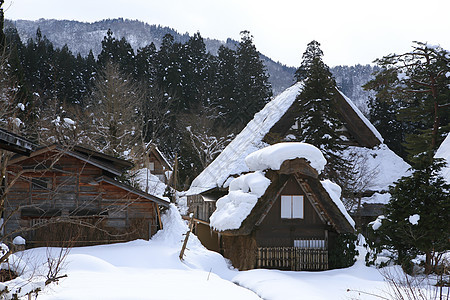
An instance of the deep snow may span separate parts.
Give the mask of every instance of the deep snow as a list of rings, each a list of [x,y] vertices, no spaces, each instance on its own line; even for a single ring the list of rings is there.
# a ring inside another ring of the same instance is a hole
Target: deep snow
[[[37,299],[153,299],[157,300],[168,299],[265,299],[269,300],[304,299],[380,299],[363,293],[359,293],[354,290],[386,296],[388,288],[380,271],[373,267],[366,267],[364,263],[365,248],[358,247],[360,254],[355,265],[349,268],[319,272],[297,272],[259,269],[241,272],[229,267],[228,263],[220,254],[206,250],[200,243],[195,235],[191,235],[183,263],[178,258],[187,225],[181,218],[173,204],[163,218],[164,229],[157,233],[150,241],[138,240],[126,243],[73,248],[68,255],[64,272],[69,276],[56,284],[45,287]],[[44,263],[47,251],[44,247],[23,251],[23,259],[31,259],[38,267]],[[384,270],[399,270],[396,266]],[[58,252],[54,247],[51,251]]]

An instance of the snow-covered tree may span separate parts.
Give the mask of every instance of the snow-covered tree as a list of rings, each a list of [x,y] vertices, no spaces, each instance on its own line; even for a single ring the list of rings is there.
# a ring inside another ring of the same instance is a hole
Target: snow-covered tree
[[[237,85],[236,98],[237,96],[236,106],[233,110],[233,118],[231,121],[239,130],[251,120],[256,112],[260,111],[270,99],[272,95],[271,87],[265,67],[253,42],[253,36],[247,31],[241,31],[241,40],[236,51],[236,67]]]
[[[302,91],[297,97],[295,105],[297,111],[295,121],[295,125],[290,129],[288,133],[293,139],[309,143],[319,148],[324,154],[328,162],[323,173],[324,178],[329,178],[345,188],[349,177],[352,173],[348,162],[342,156],[341,151],[346,148],[341,137],[340,130],[343,125],[338,116],[337,109],[335,110],[336,84],[327,65],[322,60],[323,53],[317,41],[312,41],[307,46],[307,48],[303,55],[303,60],[296,72],[296,79],[304,84]]]
[[[392,54],[376,60],[381,69],[377,74],[376,80],[389,80],[386,84],[388,88],[379,89],[377,95],[380,101],[387,101],[394,99],[401,102],[401,106],[398,110],[397,118],[411,123],[414,128],[408,128],[410,133],[406,135],[406,146],[411,162],[414,163],[416,155],[426,152],[431,156],[440,144],[444,136],[450,130],[450,52],[441,47],[415,41],[412,51],[400,54]]]
[[[140,113],[142,98],[141,90],[126,76],[119,69],[118,64],[107,64],[105,69],[98,76],[92,93],[88,110],[90,114],[90,118],[92,122],[91,134],[93,143],[98,151],[118,157],[126,157],[133,147],[141,140],[140,136],[142,132],[142,122],[139,122],[138,117]]]
[[[450,224],[447,219],[450,214],[450,187],[439,173],[443,163],[435,160],[430,166],[425,159],[410,176],[401,178],[390,190],[392,196],[390,201],[386,206],[384,216],[379,218],[372,226],[373,230],[369,244],[373,250],[374,258],[384,250],[389,250],[392,254],[392,258],[404,267],[405,271],[411,272],[412,261],[419,255],[425,255],[425,273],[437,272],[443,253],[450,249]]]

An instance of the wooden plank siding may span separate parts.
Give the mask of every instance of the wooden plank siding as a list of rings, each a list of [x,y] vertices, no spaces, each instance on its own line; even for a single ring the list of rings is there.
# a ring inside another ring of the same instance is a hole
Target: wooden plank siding
[[[120,186],[105,181],[96,181],[97,178],[111,175],[109,172],[70,155],[54,153],[50,151],[20,161],[13,165],[8,166],[7,181],[9,185],[20,172],[20,178],[16,181],[7,195],[5,206],[5,215],[11,216],[5,226],[5,232],[23,231],[18,233],[26,238],[28,245],[37,246],[57,245],[70,240],[77,245],[87,245],[130,240],[139,238],[148,239],[159,229],[159,212],[158,205],[143,193],[133,192],[132,188],[126,189]],[[30,231],[26,229],[38,225],[39,228]],[[58,161],[53,160],[55,156],[59,156]],[[55,218],[59,218],[57,223],[53,222]]]
[[[256,240],[259,247],[275,247],[279,246],[290,247],[294,247],[294,240],[303,239],[325,239],[327,231],[330,227],[324,223],[312,205],[306,197],[303,198],[303,204],[304,218],[300,219],[281,219],[281,195],[300,195],[305,196],[294,177],[290,176],[286,183],[268,212],[264,219],[256,229]]]

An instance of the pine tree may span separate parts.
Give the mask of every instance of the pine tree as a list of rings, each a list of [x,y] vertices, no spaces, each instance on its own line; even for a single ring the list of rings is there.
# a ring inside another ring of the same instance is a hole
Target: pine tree
[[[263,62],[260,58],[259,53],[253,43],[253,36],[247,31],[241,31],[241,40],[237,48],[236,55],[236,73],[237,79],[236,102],[236,106],[231,109],[234,119],[230,122],[239,130],[249,122],[253,118],[254,114],[261,110],[270,99],[272,95],[271,86],[269,82],[267,72]]]
[[[384,218],[380,218],[381,226],[373,232],[369,241],[374,253],[373,259],[384,250],[389,250],[394,254],[393,259],[404,267],[405,271],[411,272],[412,261],[417,255],[426,254],[425,266],[426,274],[435,271],[440,261],[440,256],[450,248],[450,243],[448,237],[450,233],[450,224],[447,219],[450,214],[450,185],[445,182],[440,173],[443,163],[435,160],[431,163],[426,159],[426,153],[411,176],[402,178],[389,190],[392,196],[390,202],[385,206]]]
[[[184,102],[187,110],[197,107],[207,101],[208,95],[207,91],[208,85],[208,58],[204,41],[200,34],[197,31],[184,46],[185,54],[185,58],[183,61],[183,81],[182,85]]]
[[[107,34],[102,41],[102,50],[98,56],[98,64],[100,69],[105,68],[108,63],[118,64],[120,68],[121,72],[126,73],[124,74],[132,75],[135,69],[134,64],[134,50],[124,37],[119,40],[114,37],[112,31],[108,28]]]
[[[39,106],[45,105],[48,100],[55,97],[55,91],[53,83],[54,77],[54,67],[53,60],[55,51],[53,45],[46,37],[42,35],[40,28],[37,29],[35,40],[31,38],[24,49],[24,59],[23,63],[24,71],[26,81],[29,85],[32,92],[37,94],[41,103]]]
[[[183,111],[186,106],[182,101],[181,95],[183,95],[182,86],[183,76],[182,71],[182,61],[184,58],[183,47],[181,44],[174,41],[174,37],[170,34],[166,34],[163,38],[160,49],[157,54],[157,83],[160,88],[170,95],[176,95],[172,99],[170,109],[175,113]]]
[[[215,94],[215,105],[219,111],[220,115],[220,119],[219,123],[223,126],[227,126],[231,125],[226,121],[232,120],[236,110],[239,106],[237,103],[238,99],[237,92],[237,87],[238,83],[236,71],[236,51],[233,50],[222,45],[218,50],[216,79]]]
[[[6,45],[6,38],[4,32],[4,12],[2,6],[4,4],[4,0],[0,0],[0,50],[1,48],[2,52]],[[3,56],[3,53],[2,54]]]
[[[399,84],[397,74],[394,69],[379,72],[374,78],[364,85],[364,89],[375,91],[375,96],[369,98],[369,118],[372,123],[384,138],[384,142],[391,150],[404,159],[406,159],[407,155],[404,144],[407,132],[411,132],[415,127],[414,123],[399,119],[398,116],[401,109],[407,105],[395,90]]]
[[[303,55],[303,60],[296,72],[296,79],[303,83],[303,87],[302,92],[298,95],[295,103],[297,111],[296,126],[288,132],[298,140],[309,143],[319,148],[323,153],[328,162],[322,175],[324,178],[328,178],[339,184],[345,189],[351,173],[349,164],[342,156],[342,151],[346,148],[343,144],[339,131],[343,125],[338,116],[335,108],[336,84],[327,65],[322,60],[323,53],[320,48],[320,44],[316,41],[312,41],[307,46],[307,48]]]
[[[384,92],[389,94],[378,97],[382,101],[391,97],[403,101],[397,117],[401,120],[409,121],[414,127],[409,130],[410,132],[405,139],[410,162],[416,164],[416,155],[427,152],[431,157],[450,128],[450,81],[450,56],[448,51],[436,46],[431,46],[420,42],[416,42],[412,51],[401,54],[394,54],[386,56],[376,61],[382,69],[376,76],[380,77],[390,73],[395,74],[393,88]]]
[[[153,42],[152,43],[144,47],[137,50],[136,61],[136,65],[135,78],[144,82],[146,86],[152,87],[156,84],[157,68],[157,57],[156,59],[157,52],[156,47]]]

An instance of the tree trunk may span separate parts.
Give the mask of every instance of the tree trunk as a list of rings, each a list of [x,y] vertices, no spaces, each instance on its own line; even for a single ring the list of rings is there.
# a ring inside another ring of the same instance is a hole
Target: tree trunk
[[[433,268],[432,263],[432,256],[431,252],[426,252],[425,255],[426,255],[425,266],[425,274],[427,274],[427,275],[431,273]]]

